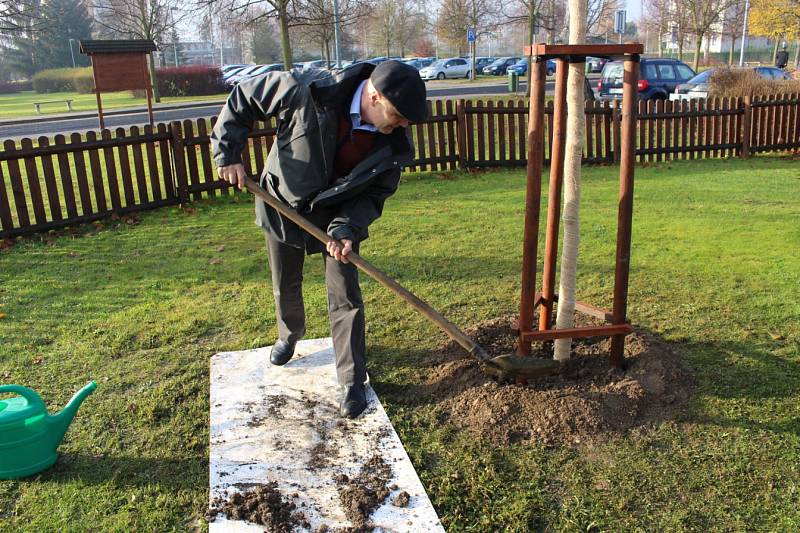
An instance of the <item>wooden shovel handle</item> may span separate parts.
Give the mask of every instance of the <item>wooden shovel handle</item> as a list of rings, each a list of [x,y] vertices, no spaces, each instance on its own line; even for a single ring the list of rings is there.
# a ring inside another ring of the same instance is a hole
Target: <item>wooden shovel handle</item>
[[[406,289],[396,281],[374,266],[355,252],[351,251],[347,254],[347,259],[364,272],[402,298],[418,311],[443,330],[452,340],[456,342],[472,355],[482,361],[488,361],[490,358],[486,352],[454,324],[445,318],[424,301]],[[295,223],[324,244],[335,240],[324,231],[311,223],[290,207],[276,199],[249,177],[244,179],[246,188],[281,214]]]

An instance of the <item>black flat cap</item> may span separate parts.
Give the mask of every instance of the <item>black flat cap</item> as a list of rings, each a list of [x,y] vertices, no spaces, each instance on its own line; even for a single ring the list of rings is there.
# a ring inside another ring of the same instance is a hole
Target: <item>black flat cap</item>
[[[381,63],[376,67],[370,77],[375,88],[390,101],[393,106],[408,120],[414,122],[421,122],[427,118],[426,87],[416,68],[410,65],[394,60],[390,60]]]

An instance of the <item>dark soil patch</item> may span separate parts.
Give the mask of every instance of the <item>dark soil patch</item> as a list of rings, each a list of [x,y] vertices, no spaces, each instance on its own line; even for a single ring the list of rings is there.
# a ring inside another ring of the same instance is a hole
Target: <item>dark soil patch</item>
[[[369,517],[373,511],[383,503],[390,493],[387,484],[393,474],[391,468],[380,455],[373,455],[362,467],[357,476],[352,479],[343,474],[337,475],[334,479],[346,517],[350,520],[352,527],[348,530],[353,532],[372,531],[372,526]]]
[[[680,358],[672,346],[648,332],[637,329],[626,338],[624,370],[616,369],[609,365],[610,338],[573,339],[572,359],[564,363],[558,375],[541,378],[524,386],[501,383],[480,371],[474,361],[451,341],[434,354],[435,365],[427,372],[428,378],[422,390],[422,397],[433,399],[447,421],[499,443],[533,442],[572,445],[593,442],[608,436],[650,426],[669,417],[690,398],[694,388],[694,377],[681,363]],[[514,353],[517,338],[511,328],[514,317],[502,317],[484,322],[465,331],[493,356]],[[552,357],[552,343],[533,343],[533,356]],[[576,315],[576,326],[595,324],[594,319]]]
[[[209,521],[213,521],[219,513],[224,513],[229,520],[243,520],[253,523],[266,526],[269,531],[277,533],[290,533],[297,527],[311,528],[303,512],[294,512],[297,506],[292,502],[285,500],[278,489],[276,481],[265,484],[258,484],[250,491],[242,493],[234,493],[226,501],[218,497],[213,501],[208,513]]]
[[[407,507],[410,502],[410,496],[408,492],[402,491],[396,496],[392,502],[394,506],[399,507]]]

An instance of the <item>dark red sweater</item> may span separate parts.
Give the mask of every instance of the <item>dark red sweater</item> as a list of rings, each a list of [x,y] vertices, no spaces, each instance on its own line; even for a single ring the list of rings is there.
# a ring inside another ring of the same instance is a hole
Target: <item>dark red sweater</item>
[[[350,173],[357,164],[364,159],[374,145],[376,138],[378,132],[371,132],[363,130],[353,130],[350,118],[340,111],[339,117],[337,153],[334,162],[334,167],[330,182],[332,183]]]

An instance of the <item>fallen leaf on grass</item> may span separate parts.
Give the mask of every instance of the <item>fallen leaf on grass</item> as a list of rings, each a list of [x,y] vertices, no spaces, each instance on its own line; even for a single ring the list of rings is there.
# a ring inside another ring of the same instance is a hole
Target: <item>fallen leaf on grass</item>
[[[223,252],[225,250],[225,246],[224,245],[220,245],[217,249],[218,252]]]
[[[223,261],[219,258],[213,258],[210,262],[210,264],[215,265],[221,264],[222,262]]]
[[[132,252],[132,256],[135,257],[139,257],[141,256],[141,252],[139,250],[135,250]]]
[[[770,335],[773,340],[777,341],[781,340],[785,340],[785,337],[781,334],[778,332],[769,332]]]
[[[5,379],[9,379],[11,376],[11,372],[9,371],[7,371],[3,373],[2,378]]]
[[[114,212],[111,216],[111,219],[115,221],[119,221],[121,218],[121,217],[118,213]]]
[[[0,251],[12,248],[14,245],[16,241],[13,239],[8,238],[0,240]]]
[[[79,254],[77,252],[71,251],[69,253],[68,251],[68,256],[71,257],[77,257]]]
[[[0,319],[2,319],[6,317],[7,316],[6,313],[4,313],[0,312]]]
[[[196,208],[190,207],[186,207],[182,209],[184,213],[189,215],[194,214],[197,212]]]
[[[43,357],[42,356],[38,356],[33,359],[33,364],[41,364],[45,361]]]

